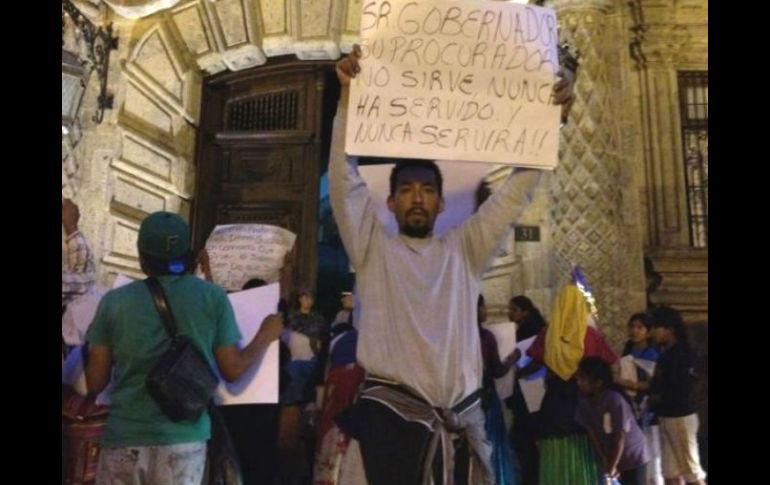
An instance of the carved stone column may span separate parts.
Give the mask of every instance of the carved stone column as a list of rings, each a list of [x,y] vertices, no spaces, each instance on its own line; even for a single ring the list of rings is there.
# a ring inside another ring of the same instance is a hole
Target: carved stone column
[[[580,264],[594,289],[599,312],[599,324],[609,341],[617,347],[625,339],[625,322],[631,312],[644,308],[644,298],[642,290],[642,256],[640,247],[623,229],[624,208],[622,191],[627,184],[627,170],[623,170],[620,130],[620,104],[624,99],[618,76],[619,68],[618,49],[625,48],[619,38],[617,24],[613,21],[610,0],[557,0],[548,5],[556,9],[561,38],[580,52],[580,66],[575,86],[576,100],[568,124],[562,131],[560,162],[551,179],[550,196],[553,261],[551,278],[555,292],[568,281],[572,265]]]

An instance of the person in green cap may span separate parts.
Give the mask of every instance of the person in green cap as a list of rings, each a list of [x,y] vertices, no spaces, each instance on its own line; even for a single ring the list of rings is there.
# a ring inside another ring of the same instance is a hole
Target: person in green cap
[[[86,336],[90,349],[85,369],[89,395],[103,391],[112,375],[111,404],[110,413],[101,442],[102,449],[97,470],[96,484],[169,484],[198,485],[202,481],[206,459],[206,442],[210,436],[210,418],[207,412],[195,421],[171,421],[151,397],[145,384],[146,377],[170,342],[148,287],[143,280],[107,292],[102,299]],[[140,227],[137,244],[142,271],[148,276],[157,278],[164,290],[179,333],[190,338],[198,345],[212,366],[216,365],[223,378],[229,381],[236,380],[262,355],[270,343],[279,337],[283,327],[282,318],[277,314],[267,316],[252,341],[242,349],[237,345],[241,338],[230,303],[223,288],[189,274],[193,264],[188,225],[179,215],[167,212],[156,212],[146,217]]]

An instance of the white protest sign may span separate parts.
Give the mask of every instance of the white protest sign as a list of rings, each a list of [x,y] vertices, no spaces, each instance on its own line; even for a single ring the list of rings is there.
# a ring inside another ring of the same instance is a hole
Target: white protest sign
[[[512,322],[501,322],[503,323],[486,324],[482,326],[494,334],[497,343],[499,358],[503,361],[516,350],[516,324]],[[505,375],[499,378],[495,379],[495,386],[498,396],[501,400],[506,399],[512,395],[514,391],[514,370],[512,366]]]
[[[404,157],[488,162],[546,168],[556,167],[559,135],[560,107],[552,105],[552,91],[558,69],[557,24],[554,11],[546,8],[502,2],[481,2],[469,0],[419,2],[406,0],[373,0],[362,5],[361,24],[361,70],[351,83],[346,132],[346,152],[353,155]]]
[[[528,411],[532,413],[539,411],[546,391],[545,380],[547,369],[544,367],[529,376],[520,378],[519,383]]]
[[[526,367],[533,359],[526,354],[526,353],[533,343],[537,336],[535,335],[519,342],[515,345],[520,350],[521,356],[517,362],[517,367],[522,368]]]
[[[537,371],[527,376],[519,378],[519,383],[528,411],[532,413],[539,411],[545,394],[545,379],[547,370],[544,365]],[[526,355],[527,351],[535,341],[536,335],[518,343],[516,346],[520,351],[522,355],[517,364],[518,368],[525,368],[533,359]]]
[[[296,238],[295,234],[283,228],[262,224],[217,225],[206,242],[206,249],[209,255],[212,276],[215,283],[230,291],[240,290],[247,281],[253,278],[260,278],[270,283],[278,281],[285,256],[292,248]]]
[[[126,285],[136,281],[136,280],[125,275],[121,273],[118,273],[115,278],[113,282],[112,289],[115,289]]]
[[[101,299],[104,293],[97,288],[93,288],[86,293],[80,296],[69,304],[62,318],[62,337],[67,345],[82,345],[84,342],[85,335],[92,322]]]
[[[257,362],[248,369],[239,379],[232,383],[226,383],[222,378],[215,394],[215,402],[222,405],[266,403],[277,403],[279,390],[278,384],[279,366],[279,343],[275,341],[269,345],[266,351]],[[257,332],[266,316],[277,311],[277,306],[279,299],[279,283],[229,294],[228,296],[233,307],[237,324],[242,335],[241,346],[247,345]]]
[[[62,319],[62,335],[67,345],[83,345],[85,335],[92,322],[99,304],[104,293],[101,289],[93,288],[83,295],[82,295],[69,304]],[[120,287],[136,281],[122,274],[118,274],[113,282],[112,289]]]
[[[637,367],[638,367],[645,371],[649,376],[653,376],[656,362],[645,359],[637,358],[630,354],[620,358],[620,378],[634,382],[638,382]],[[637,391],[626,389],[626,392],[632,397],[636,397]]]
[[[434,235],[442,235],[452,228],[461,224],[474,213],[476,201],[476,193],[481,183],[492,167],[490,165],[464,162],[436,161],[443,174],[443,195],[445,202],[445,209],[437,218],[434,230]],[[398,226],[393,213],[389,211],[386,201],[390,191],[389,178],[394,164],[360,165],[359,171],[369,190],[369,194],[380,221],[390,234],[398,234]]]

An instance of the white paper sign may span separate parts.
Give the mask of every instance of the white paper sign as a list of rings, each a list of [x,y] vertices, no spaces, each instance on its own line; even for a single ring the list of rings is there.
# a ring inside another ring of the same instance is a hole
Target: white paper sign
[[[539,411],[546,391],[545,382],[545,378],[547,370],[543,368],[529,376],[520,378],[519,383],[528,411],[532,413]]]
[[[648,359],[635,358],[634,363],[643,370],[650,376],[653,376],[655,371],[656,363],[655,361],[647,360]]]
[[[517,343],[516,346],[520,351],[521,355],[520,359],[517,362],[517,367],[522,368],[526,367],[533,359],[526,355],[527,350],[531,347],[536,337],[536,335]]]
[[[260,224],[217,225],[207,240],[206,247],[209,257],[213,280],[219,285],[230,291],[239,291],[247,281],[253,278],[260,278],[270,283],[278,281],[285,256],[294,245],[296,235],[290,231],[276,226]]]
[[[121,273],[118,273],[115,278],[113,282],[112,289],[115,289],[126,285],[131,283],[137,281]]]
[[[557,23],[553,9],[502,2],[482,2],[466,0],[420,2],[407,0],[375,0],[363,3],[360,28],[362,55],[360,63],[361,70],[351,83],[346,132],[346,152],[350,154],[489,162],[551,168],[557,165],[560,107],[552,105],[552,90],[558,70]]]
[[[630,380],[636,383],[637,377],[636,367],[634,363],[634,357],[631,355],[627,355],[623,357],[619,360],[620,368],[620,378]]]
[[[528,411],[532,413],[539,411],[545,394],[545,379],[547,370],[544,365],[540,370],[525,377],[519,378],[519,383]],[[522,355],[517,364],[518,368],[523,368],[533,360],[525,354],[531,346],[537,336],[533,336],[518,343],[517,347],[520,351]]]
[[[258,362],[251,366],[242,377],[232,383],[227,383],[220,377],[220,383],[215,394],[216,403],[222,405],[239,404],[278,403],[279,345],[277,341],[270,344],[266,351]],[[242,335],[241,346],[248,344],[259,329],[264,318],[268,315],[276,312],[279,299],[279,284],[273,284],[262,287],[233,293],[228,295],[234,310],[237,323]]]
[[[89,292],[79,297],[69,304],[62,319],[62,335],[66,344],[71,346],[78,345],[82,345],[85,341],[85,335],[92,322],[99,304],[105,292],[97,288],[92,288]],[[118,288],[136,280],[119,273],[113,282],[112,289]]]
[[[645,371],[648,375],[652,376],[653,375],[656,363],[646,359],[635,358],[634,356],[629,354],[620,359],[620,378],[634,382],[638,382],[637,367],[638,367]],[[636,396],[637,392],[633,390],[626,389],[626,392],[632,397]]]
[[[94,287],[85,294],[80,296],[69,304],[62,319],[62,335],[67,345],[80,345],[84,343],[85,335],[94,317],[100,301],[104,293]]]
[[[516,348],[516,324],[512,322],[505,322],[486,325],[483,327],[493,333],[497,342],[499,357],[501,361],[508,357]],[[495,379],[495,385],[498,396],[501,400],[506,399],[512,395],[514,390],[514,375],[515,371],[513,365],[505,375],[499,378]]]

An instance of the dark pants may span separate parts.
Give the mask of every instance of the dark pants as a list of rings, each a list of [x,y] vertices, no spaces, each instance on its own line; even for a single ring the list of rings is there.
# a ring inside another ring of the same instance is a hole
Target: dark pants
[[[276,441],[279,409],[277,405],[262,404],[218,406],[223,417],[239,459],[243,480],[243,485],[260,485],[272,483],[277,471],[277,460]]]
[[[513,450],[519,460],[521,485],[536,485],[538,481],[539,467],[539,455],[536,443],[537,439],[538,417],[537,413],[530,414],[517,381],[514,393],[508,402],[513,413],[514,421],[510,431]]]
[[[353,412],[353,436],[359,441],[364,468],[369,485],[421,485],[423,465],[432,433],[422,424],[406,421],[382,404],[368,399],[358,399]],[[465,444],[455,449],[455,484],[460,485],[468,485],[469,452]],[[433,474],[436,485],[443,484],[441,451],[440,446],[433,463]]]
[[[621,472],[620,479],[621,485],[646,485],[647,478],[646,469],[646,464],[633,469],[628,470]]]

